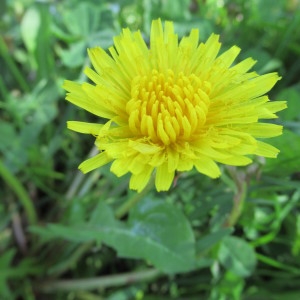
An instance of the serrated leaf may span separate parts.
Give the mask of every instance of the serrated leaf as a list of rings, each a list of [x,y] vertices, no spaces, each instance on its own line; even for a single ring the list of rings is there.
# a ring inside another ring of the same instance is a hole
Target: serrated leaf
[[[253,272],[255,268],[256,264],[256,257],[254,249],[245,241],[237,237],[231,236],[224,238],[220,247],[218,254],[218,258],[223,266],[235,274],[242,277],[246,277],[250,276]]]

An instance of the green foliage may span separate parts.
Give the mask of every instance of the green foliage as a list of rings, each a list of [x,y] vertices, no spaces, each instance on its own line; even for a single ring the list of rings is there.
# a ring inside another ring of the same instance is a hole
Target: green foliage
[[[296,0],[207,1],[197,0],[171,1],[148,0],[122,1],[14,1],[8,0],[0,2],[0,61],[1,67],[0,90],[0,277],[0,299],[83,299],[107,299],[111,300],[142,299],[148,300],[171,299],[208,299],[212,300],[247,299],[299,299],[300,253],[300,169],[300,118],[299,109],[300,89],[299,85],[300,67],[300,2]],[[285,126],[284,135],[273,139],[271,143],[281,151],[277,159],[258,159],[248,168],[224,168],[222,177],[218,180],[212,180],[193,172],[179,175],[176,185],[167,193],[158,194],[150,190],[138,195],[127,190],[128,178],[117,178],[110,173],[108,166],[84,176],[77,171],[77,166],[91,150],[93,141],[90,137],[79,135],[66,129],[66,120],[94,121],[93,117],[64,102],[63,79],[86,80],[83,70],[89,64],[85,48],[99,46],[105,49],[112,45],[114,36],[124,27],[140,30],[148,42],[151,19],[160,18],[173,20],[180,38],[196,26],[203,41],[213,32],[220,34],[225,49],[235,44],[242,48],[240,59],[251,56],[258,61],[254,69],[259,73],[279,72],[282,78],[270,95],[271,99],[286,100],[289,108],[279,113],[278,123]]]
[[[188,221],[181,212],[173,206],[160,200],[143,199],[143,201],[130,212],[128,222],[124,223],[117,222],[114,217],[113,212],[105,203],[101,202],[95,209],[88,224],[75,224],[72,227],[53,224],[48,225],[45,229],[34,227],[31,231],[39,233],[42,237],[55,238],[61,238],[75,242],[87,242],[95,240],[99,243],[101,242],[115,249],[120,257],[133,258],[141,258],[148,261],[160,270],[168,273],[185,272],[190,270],[196,267],[194,235]]]

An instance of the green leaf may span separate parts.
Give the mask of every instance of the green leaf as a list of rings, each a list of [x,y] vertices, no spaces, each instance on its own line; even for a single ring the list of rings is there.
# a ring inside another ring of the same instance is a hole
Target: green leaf
[[[73,35],[81,37],[86,37],[97,29],[97,27],[100,22],[101,12],[103,9],[103,5],[96,5],[91,3],[85,2],[79,2],[79,4],[75,6],[73,10],[70,10],[65,13],[63,17],[66,25],[68,29]]]
[[[195,254],[194,244],[195,242],[193,232],[188,221],[179,209],[176,208],[172,205],[162,200],[148,198],[142,200],[138,205],[131,210],[129,218],[129,225],[133,233],[141,235],[146,235],[163,244],[169,248],[174,250],[177,249],[182,252],[181,254],[191,256]]]
[[[0,121],[0,151],[3,152],[7,150],[13,143],[13,142],[16,138],[16,132],[14,126],[10,123],[4,121]]]
[[[144,251],[148,250],[147,256],[152,257],[152,260],[157,262],[161,269],[167,272],[187,271],[193,267],[195,255],[195,242],[193,232],[189,222],[179,209],[164,201],[155,199],[148,198],[143,200],[130,212],[129,223],[129,227],[132,234],[142,237],[146,237],[141,243],[141,247],[145,247]],[[121,250],[125,253],[129,250],[125,247]]]
[[[102,202],[95,210],[89,223],[84,225],[69,227],[53,224],[49,224],[46,228],[36,227],[30,229],[41,236],[45,240],[59,237],[77,242],[84,242],[95,240],[102,242],[116,250],[119,256],[123,257],[147,260],[157,268],[165,272],[170,273],[190,271],[196,266],[195,257],[195,246],[193,233],[189,223],[183,214],[176,208],[172,205],[160,200],[144,199],[137,207],[132,210],[127,224],[115,220],[111,208]]]
[[[223,266],[235,274],[242,277],[246,277],[250,276],[253,272],[255,268],[256,264],[256,255],[254,249],[246,242],[242,239],[233,236],[229,236],[224,238],[220,247],[218,254],[218,258]]]
[[[300,102],[300,85],[284,89],[279,94],[277,98],[279,100],[286,100],[288,108],[278,113],[278,115],[282,120],[287,121],[292,121],[300,118],[299,106]]]
[[[279,156],[275,159],[267,159],[266,164],[263,169],[265,173],[272,173],[276,176],[281,176],[289,175],[295,172],[299,172],[300,159],[300,155],[299,151],[300,147],[300,136],[288,130],[284,130],[282,135],[278,137],[273,138],[271,144],[280,150]]]

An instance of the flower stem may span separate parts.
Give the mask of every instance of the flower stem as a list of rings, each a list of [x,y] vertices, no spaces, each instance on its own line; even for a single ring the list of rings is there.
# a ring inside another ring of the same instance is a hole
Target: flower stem
[[[77,171],[76,175],[73,180],[66,194],[66,199],[69,200],[73,200],[71,199],[75,196],[79,189],[82,183],[86,178],[86,177],[81,171]],[[90,157],[92,157],[98,153],[100,151],[95,147],[93,147],[88,155],[88,159]]]
[[[141,193],[137,193],[130,198],[122,205],[117,209],[115,213],[115,217],[119,219],[121,218],[128,213],[131,208],[137,203],[153,188],[154,182],[154,177],[152,176],[149,182],[142,192]]]
[[[235,194],[233,198],[233,207],[229,216],[226,221],[225,226],[227,227],[231,227],[235,225],[239,218],[241,214],[246,196],[247,192],[247,178],[245,173],[239,172],[234,168],[228,166],[228,170],[232,177],[234,181],[236,186],[236,190]]]
[[[148,269],[148,270],[126,273],[119,275],[115,275],[98,277],[83,279],[65,280],[61,280],[43,283],[37,288],[46,292],[51,292],[59,290],[69,291],[82,290],[88,290],[118,286],[149,280],[151,280],[162,274],[159,270],[155,269]]]
[[[19,200],[23,206],[25,211],[30,225],[34,225],[37,221],[37,215],[33,204],[29,196],[19,180],[10,172],[0,160],[0,175],[3,179],[12,189],[18,197]]]

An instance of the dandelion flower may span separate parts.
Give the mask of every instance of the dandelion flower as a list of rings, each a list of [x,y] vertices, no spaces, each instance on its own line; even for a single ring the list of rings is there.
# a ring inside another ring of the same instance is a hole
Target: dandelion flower
[[[89,49],[88,53],[94,69],[88,68],[84,72],[94,84],[65,81],[64,86],[68,93],[65,99],[99,117],[99,124],[74,121],[68,121],[68,128],[77,132],[94,135],[99,154],[83,162],[78,168],[85,173],[111,162],[110,170],[119,177],[131,172],[130,188],[140,192],[149,181],[151,174],[155,174],[155,185],[158,192],[170,189],[176,171],[188,171],[195,167],[197,171],[213,178],[219,177],[221,173],[217,163],[236,166],[250,165],[252,155],[275,158],[280,150],[260,140],[280,135],[283,131],[281,126],[269,123],[260,122],[261,119],[271,119],[277,117],[275,113],[287,107],[284,101],[271,102],[266,94],[280,78],[276,73],[261,75],[249,71],[255,62],[251,57],[233,64],[241,49],[235,46],[218,56],[221,46],[218,35],[212,34],[205,43],[199,43],[199,31],[194,29],[179,42],[172,22],[165,22],[164,27],[159,19],[152,22],[149,48],[145,43],[140,32],[132,32],[128,29],[123,29],[122,34],[114,38],[114,47],[109,48],[109,54],[100,47]]]

